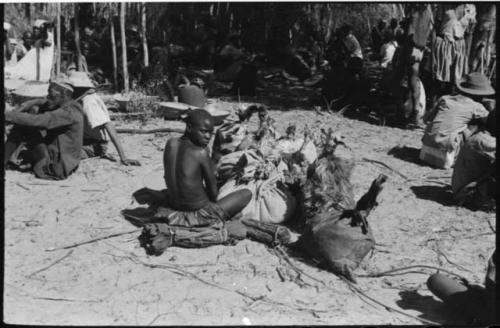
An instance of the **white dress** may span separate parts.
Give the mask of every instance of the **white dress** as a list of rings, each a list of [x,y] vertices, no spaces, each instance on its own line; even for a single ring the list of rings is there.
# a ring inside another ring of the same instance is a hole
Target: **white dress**
[[[5,67],[5,78],[22,79],[32,81],[36,80],[37,66],[37,50],[33,46],[22,59],[18,61],[16,65],[8,67]],[[51,72],[54,58],[54,38],[52,32],[48,32],[48,36],[47,40],[51,45],[44,48],[40,48],[40,74],[39,81],[48,82],[51,76]]]

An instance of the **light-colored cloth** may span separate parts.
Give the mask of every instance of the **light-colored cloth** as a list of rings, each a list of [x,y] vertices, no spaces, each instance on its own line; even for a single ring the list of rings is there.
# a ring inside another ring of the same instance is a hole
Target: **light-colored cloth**
[[[447,151],[459,150],[461,134],[467,129],[469,122],[474,119],[487,117],[489,113],[482,104],[476,102],[469,98],[462,95],[452,96],[448,95],[440,98],[433,110],[424,116],[424,121],[429,122],[426,127],[422,140],[423,144],[432,147]]]
[[[4,72],[7,77],[28,80],[32,81],[36,80],[37,70],[37,48],[33,46],[22,59],[18,61],[16,65],[5,68]],[[48,32],[48,37],[46,41],[50,43],[50,45],[40,49],[39,55],[40,71],[39,80],[46,82],[50,80],[54,55],[54,38],[52,32]]]
[[[348,34],[344,39],[344,45],[348,51],[350,57],[358,57],[362,59],[363,59],[363,56],[361,47],[357,39],[353,34]]]
[[[463,76],[467,74],[467,61],[465,40],[463,39],[453,41],[437,36],[433,44],[432,59],[432,67],[433,77],[439,81],[448,82],[455,82],[460,80]]]
[[[386,68],[392,61],[395,53],[398,46],[398,43],[395,41],[391,41],[386,43],[381,47],[380,55],[382,59],[380,61],[380,66],[384,68]]]
[[[224,57],[228,57],[233,59],[234,60],[238,59],[244,55],[242,54],[244,54],[242,50],[237,48],[230,44],[228,44],[222,50],[221,49],[220,56]]]
[[[496,158],[496,138],[485,131],[481,131],[471,136],[461,148],[461,149],[456,160],[451,183],[452,190],[456,198],[460,198],[459,191],[468,184],[480,178],[489,169]]]
[[[100,140],[108,140],[108,136],[106,131],[104,127],[105,124],[111,121],[108,110],[106,106],[102,100],[95,92],[86,96],[82,98],[83,110],[85,116],[84,135],[84,139]]]
[[[432,67],[433,77],[439,81],[448,82],[455,82],[461,79],[468,71],[467,51],[465,39],[464,40],[465,33],[471,19],[471,14],[463,15],[462,21],[459,21],[455,9],[450,9],[443,13],[442,23],[437,30],[437,36],[432,46]]]

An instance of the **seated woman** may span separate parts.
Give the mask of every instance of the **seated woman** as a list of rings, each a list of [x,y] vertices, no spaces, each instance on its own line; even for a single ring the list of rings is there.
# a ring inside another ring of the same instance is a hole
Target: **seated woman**
[[[110,138],[117,151],[120,158],[120,162],[124,165],[140,165],[139,161],[127,158],[125,154],[114,127],[111,122],[107,108],[103,101],[95,92],[94,86],[85,72],[69,71],[69,82],[74,86],[74,98],[81,101],[85,118],[84,132],[82,154],[82,159],[99,156],[113,161],[117,160],[107,152],[108,141]]]

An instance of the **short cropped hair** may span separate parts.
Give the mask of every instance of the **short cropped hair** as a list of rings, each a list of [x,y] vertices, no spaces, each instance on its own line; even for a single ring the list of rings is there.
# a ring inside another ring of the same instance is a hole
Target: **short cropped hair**
[[[213,125],[214,121],[213,118],[210,113],[203,109],[195,109],[190,111],[189,111],[185,119],[186,124],[191,125],[198,125],[204,120],[209,120]]]

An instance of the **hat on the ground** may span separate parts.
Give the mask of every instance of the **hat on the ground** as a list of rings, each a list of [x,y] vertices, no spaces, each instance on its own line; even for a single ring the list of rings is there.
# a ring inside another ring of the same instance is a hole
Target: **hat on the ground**
[[[42,19],[37,19],[36,21],[35,19],[34,26],[34,27],[41,28],[44,24],[49,23],[46,20]]]
[[[80,88],[95,88],[94,84],[92,82],[88,76],[89,75],[85,72],[77,71],[72,71],[68,72],[69,76],[68,81],[73,87]]]
[[[478,96],[490,96],[495,94],[495,91],[491,85],[489,79],[483,74],[474,72],[465,76],[457,83],[457,87],[459,91],[469,95]]]

